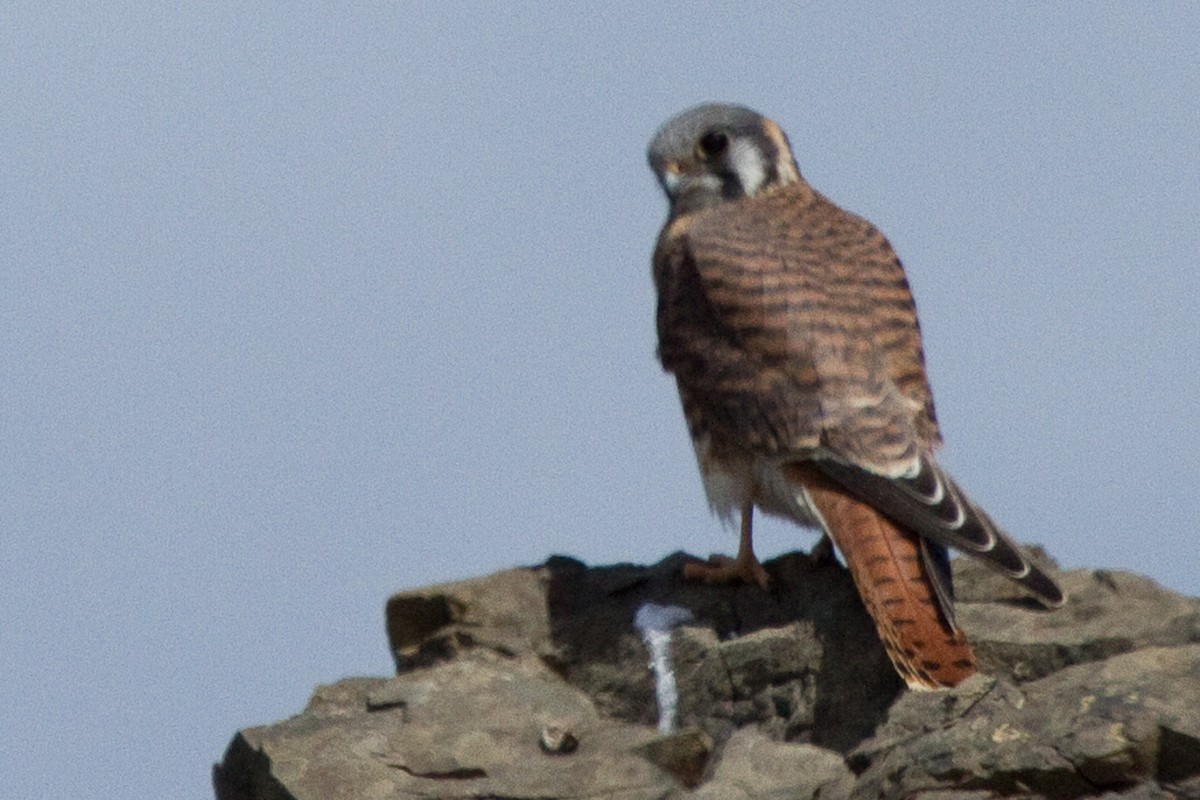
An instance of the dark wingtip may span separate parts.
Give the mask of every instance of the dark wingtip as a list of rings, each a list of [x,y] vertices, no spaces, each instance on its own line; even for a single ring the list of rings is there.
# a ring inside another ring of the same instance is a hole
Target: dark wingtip
[[[923,458],[919,472],[910,478],[890,478],[833,458],[823,458],[815,462],[826,476],[894,520],[924,537],[959,550],[982,561],[986,565],[1014,581],[1047,609],[1061,608],[1068,600],[1056,581],[1036,566],[1015,542],[978,506],[973,503],[949,476],[930,459]],[[953,526],[947,524],[952,512],[963,515],[960,524]],[[937,489],[944,486],[945,495],[938,501]]]
[[[1067,595],[1053,578],[1031,563],[1027,563],[1027,574],[1014,578],[1018,584],[1032,595],[1034,599],[1047,609],[1056,609],[1062,607],[1067,601]]]
[[[1043,576],[1045,584],[1037,589],[1037,597],[1040,602],[1049,609],[1055,609],[1063,607],[1068,601],[1068,596],[1057,584],[1047,577]]]

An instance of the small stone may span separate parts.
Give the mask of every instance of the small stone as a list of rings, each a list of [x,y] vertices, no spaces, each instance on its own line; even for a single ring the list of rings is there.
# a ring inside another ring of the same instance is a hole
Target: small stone
[[[540,747],[545,753],[553,755],[564,755],[572,753],[577,749],[579,741],[576,735],[567,727],[558,725],[548,725],[542,728],[539,743]]]

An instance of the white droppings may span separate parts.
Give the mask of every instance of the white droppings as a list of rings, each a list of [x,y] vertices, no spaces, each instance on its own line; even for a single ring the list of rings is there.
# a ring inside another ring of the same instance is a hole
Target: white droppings
[[[659,715],[658,731],[662,734],[671,733],[675,728],[678,700],[678,694],[675,676],[670,660],[669,644],[673,628],[692,619],[692,615],[686,608],[647,603],[639,608],[635,615],[634,622],[651,654],[650,667],[654,674]]]

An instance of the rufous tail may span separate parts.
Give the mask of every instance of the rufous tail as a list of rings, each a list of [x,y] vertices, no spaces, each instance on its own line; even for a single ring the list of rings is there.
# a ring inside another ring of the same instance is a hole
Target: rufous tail
[[[894,666],[911,689],[931,689],[955,686],[976,671],[976,659],[964,634],[949,623],[940,612],[932,581],[921,555],[918,537],[888,520],[869,505],[849,495],[813,467],[799,464],[787,467],[789,477],[803,487],[848,566],[859,593]]]

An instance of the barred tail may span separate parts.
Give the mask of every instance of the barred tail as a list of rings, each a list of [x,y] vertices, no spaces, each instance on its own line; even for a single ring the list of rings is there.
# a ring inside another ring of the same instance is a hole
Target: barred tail
[[[798,464],[786,467],[789,478],[801,486],[828,533],[844,557],[866,609],[872,617],[892,663],[911,689],[930,689],[954,686],[976,672],[976,658],[964,634],[951,623],[951,615],[941,608],[952,596],[943,550],[932,556],[925,548],[941,546],[922,542],[919,537],[895,524],[867,504],[849,494],[812,467]]]

